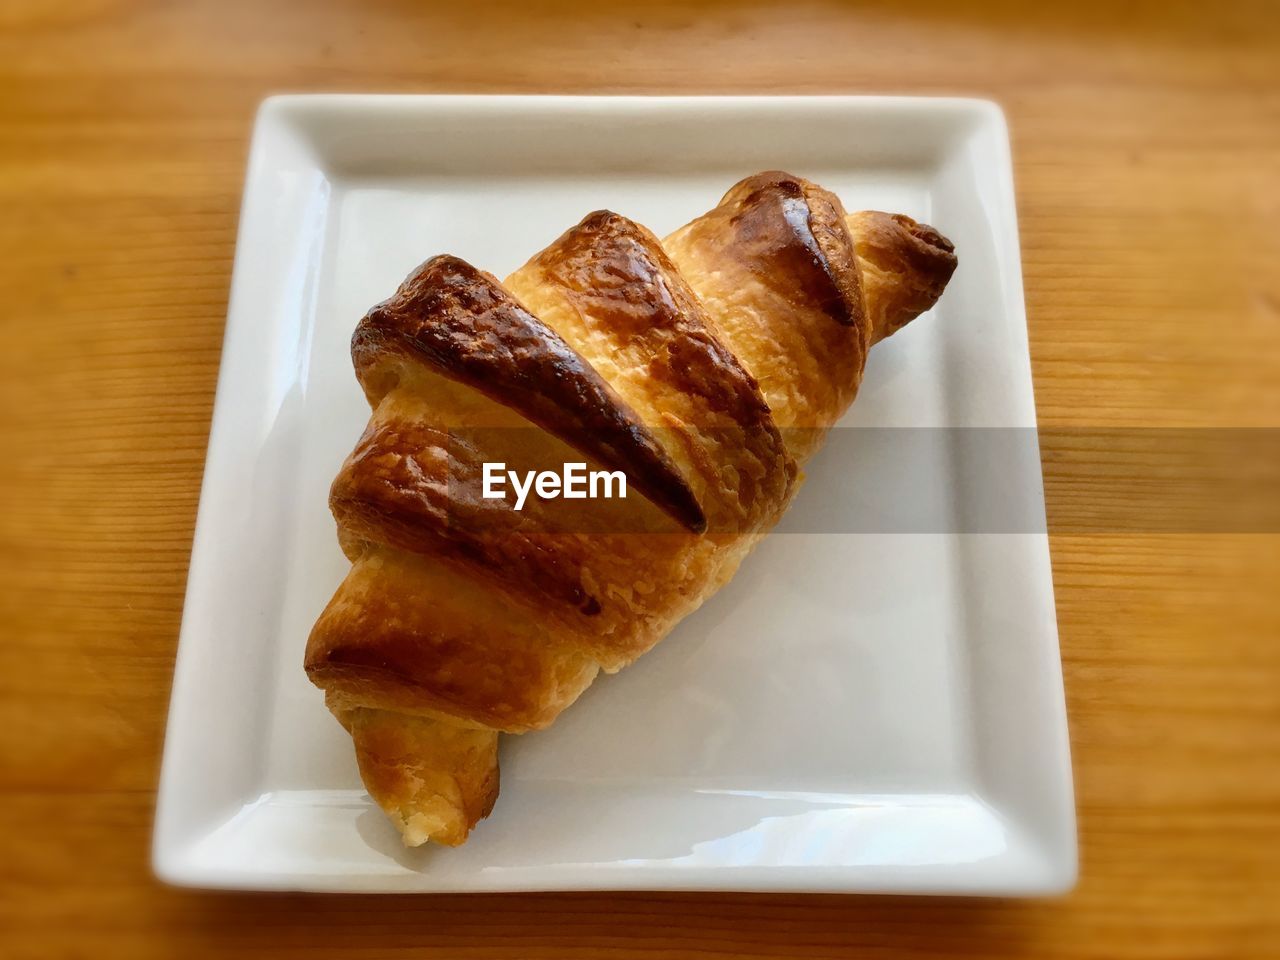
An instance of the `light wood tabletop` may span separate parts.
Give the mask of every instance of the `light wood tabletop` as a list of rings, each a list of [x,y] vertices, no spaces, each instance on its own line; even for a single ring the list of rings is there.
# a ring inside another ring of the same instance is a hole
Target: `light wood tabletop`
[[[0,565],[0,956],[161,958],[210,956],[618,958],[632,956],[1255,958],[1280,956],[1280,543],[1274,522],[1255,532],[1074,524],[1105,487],[1140,480],[1141,462],[1083,464],[1056,438],[1104,427],[1280,427],[1280,11],[1268,3],[964,4],[953,2],[478,3],[204,0],[4,0],[0,23]],[[1006,108],[1013,139],[1028,310],[1080,820],[1081,883],[1068,897],[1035,901],[814,896],[609,895],[327,897],[183,892],[156,883],[147,860],[168,693],[218,365],[248,136],[256,104],[267,94],[293,91],[473,92],[944,93],[992,97]]]

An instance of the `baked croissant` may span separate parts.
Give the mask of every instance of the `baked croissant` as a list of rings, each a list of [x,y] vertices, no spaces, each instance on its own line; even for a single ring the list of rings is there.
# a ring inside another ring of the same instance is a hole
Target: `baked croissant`
[[[498,792],[498,735],[545,728],[603,671],[614,672],[636,659],[725,583],[789,504],[802,466],[855,398],[869,347],[936,303],[957,264],[951,243],[936,231],[903,216],[868,211],[847,216],[836,196],[798,176],[766,171],[735,184],[716,208],[662,240],[615,212],[593,212],[501,283],[453,256],[431,258],[360,322],[351,343],[356,372],[373,412],[367,427],[333,484],[330,501],[351,570],[318,620],[306,646],[305,669],[354,741],[362,781],[411,846],[430,840],[457,846],[492,809]],[[576,461],[626,476],[627,498],[568,501],[530,496],[522,506],[483,494],[480,478],[486,462],[545,468]]]

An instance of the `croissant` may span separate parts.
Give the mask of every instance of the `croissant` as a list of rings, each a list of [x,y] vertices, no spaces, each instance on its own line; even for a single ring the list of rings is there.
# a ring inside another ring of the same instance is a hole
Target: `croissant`
[[[766,171],[735,184],[717,207],[660,241],[644,227],[610,211],[593,212],[501,283],[456,257],[437,256],[416,269],[390,299],[372,308],[353,333],[352,360],[373,415],[332,486],[330,504],[351,569],[309,635],[304,669],[353,739],[362,780],[408,844],[461,844],[497,800],[499,735],[546,728],[594,679],[632,663],[731,578],[743,558],[780,517],[797,489],[801,467],[854,400],[869,348],[936,303],[957,264],[952,244],[932,228],[902,216],[869,211],[847,215],[836,196],[798,176]],[[530,496],[520,506],[485,489],[486,464],[546,468],[576,462],[631,484],[625,497],[582,499]]]

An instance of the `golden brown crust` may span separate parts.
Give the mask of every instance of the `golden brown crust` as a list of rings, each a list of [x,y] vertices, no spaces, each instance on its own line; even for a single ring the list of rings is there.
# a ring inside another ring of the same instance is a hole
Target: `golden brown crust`
[[[496,731],[456,726],[431,719],[362,708],[346,709],[339,707],[333,710],[353,738],[360,774],[370,793],[400,829],[406,845],[417,846],[429,839],[450,846],[462,845],[474,824],[490,814],[498,794],[499,774]]]
[[[793,301],[806,301],[840,324],[854,327],[863,323],[864,306],[856,260],[845,223],[845,213],[836,197],[810,182],[779,171],[767,171],[740,181],[721,200],[721,208],[727,212],[730,230],[723,243],[761,281],[779,290]]]
[[[537,299],[541,316],[584,355],[602,360],[607,351],[616,371],[624,367],[631,375],[616,375],[612,382],[634,408],[663,425],[656,435],[694,483],[713,529],[739,531],[774,513],[786,497],[795,469],[757,383],[715,334],[700,303],[650,231],[610,211],[597,211],[566,232],[507,282]]]
[[[758,382],[793,457],[801,462],[818,447],[827,428],[849,407],[861,380],[870,333],[854,245],[838,198],[810,182],[779,172],[768,172],[748,178],[729,190],[718,207],[665,238],[663,246],[696,293],[726,344]]]
[[[407,278],[394,297],[374,307],[359,324],[351,342],[357,373],[373,406],[392,387],[395,368],[386,361],[397,353],[492,397],[610,468],[625,471],[637,489],[693,531],[705,530],[705,517],[689,486],[637,416],[580,356],[506,292],[496,280],[455,257],[439,256],[424,263]]]
[[[442,430],[419,420],[374,417],[331,488],[330,506],[341,528],[358,537],[416,553],[432,555],[499,576],[544,601],[568,605],[588,617],[601,613],[601,599],[583,586],[580,561],[570,553],[572,540],[538,535],[555,527],[538,521],[563,513],[534,498],[523,512],[516,512],[507,499],[484,499],[480,480],[484,462],[500,462],[514,470],[524,466],[510,453],[496,449],[505,436],[498,430]]]
[[[525,606],[513,602],[481,580],[439,561],[385,548],[372,548],[359,558],[310,633],[304,664],[310,679],[348,704],[452,719],[516,733],[546,725],[590,683],[598,670],[596,662],[579,650],[559,642],[554,629]]]
[[[402,550],[420,555],[421,562],[396,564],[406,573],[396,590],[431,597],[443,589],[427,566],[447,566],[470,587],[483,588],[507,609],[531,618],[563,647],[577,649],[609,671],[620,668],[648,648],[701,600],[709,570],[737,560],[724,545],[740,537],[735,530],[704,538],[685,532],[643,498],[574,501],[529,499],[520,513],[507,499],[479,500],[476,472],[478,459],[497,460],[522,468],[558,463],[577,456],[567,445],[541,430],[526,425],[472,428],[471,424],[500,422],[500,406],[439,378],[430,387],[419,381],[399,385],[381,400],[361,441],[341,472],[332,497],[345,551],[356,564],[372,549],[393,556]],[[312,640],[353,632],[356,626],[327,616]],[[400,622],[400,630],[411,634],[427,625]],[[435,420],[449,424],[447,441],[440,439]],[[354,582],[340,588],[339,595],[353,595]],[[455,707],[459,716],[467,716],[461,701]]]

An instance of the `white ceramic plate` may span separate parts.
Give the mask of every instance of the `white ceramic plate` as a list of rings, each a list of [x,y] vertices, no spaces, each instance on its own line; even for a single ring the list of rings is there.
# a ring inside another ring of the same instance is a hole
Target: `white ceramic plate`
[[[379,891],[682,889],[1038,894],[1066,890],[1076,875],[1074,810],[1048,551],[1044,530],[1016,534],[775,532],[723,591],[631,669],[599,681],[550,730],[505,741],[499,804],[463,848],[406,850],[361,788],[350,744],[300,667],[307,631],[347,569],[326,506],[327,486],[369,416],[349,363],[348,340],[357,319],[427,256],[450,251],[502,277],[593,208],[614,208],[663,234],[711,207],[744,174],[782,167],[836,190],[847,207],[895,210],[931,222],[956,242],[962,264],[938,308],[874,351],[851,425],[1035,427],[1007,133],[994,105],[968,100],[856,98],[596,98],[303,96],[267,100],[254,132],[218,390],[172,697],[154,845],[154,868],[166,881],[199,886]],[[818,457],[799,499],[828,510],[857,509],[857,488],[834,456]],[[1039,465],[1034,456],[1008,483],[1044,513]],[[944,456],[931,474],[944,491],[963,484]]]

